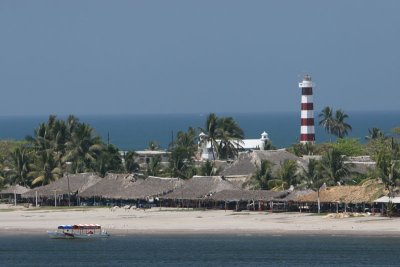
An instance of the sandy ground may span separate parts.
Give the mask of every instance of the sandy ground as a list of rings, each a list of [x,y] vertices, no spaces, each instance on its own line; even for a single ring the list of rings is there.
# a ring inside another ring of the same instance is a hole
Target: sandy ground
[[[96,223],[102,225],[109,233],[113,234],[190,233],[199,233],[244,234],[250,233],[261,234],[326,234],[330,235],[343,234],[366,235],[400,235],[400,218],[388,218],[377,215],[373,216],[342,218],[333,218],[304,213],[280,213],[258,212],[239,212],[216,210],[198,211],[160,208],[153,208],[149,210],[125,210],[121,208],[113,211],[108,208],[47,209],[21,208],[16,209],[3,206],[0,210],[0,234],[13,233],[42,233],[46,230],[51,230],[62,224]]]

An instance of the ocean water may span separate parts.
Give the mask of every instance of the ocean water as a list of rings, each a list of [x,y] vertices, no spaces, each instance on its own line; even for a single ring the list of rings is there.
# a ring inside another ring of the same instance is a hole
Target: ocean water
[[[178,131],[182,130],[186,131],[189,126],[196,128],[203,127],[207,114],[159,114],[155,115],[138,115],[76,116],[83,122],[89,123],[106,142],[109,136],[110,143],[114,144],[123,150],[138,150],[145,149],[151,140],[159,143],[162,148],[167,148],[173,137]],[[300,114],[297,112],[289,113],[238,113],[216,114],[219,116],[232,116],[243,129],[247,138],[260,138],[261,132],[266,131],[275,146],[281,147],[285,147],[298,142],[300,125]],[[352,124],[353,130],[350,134],[350,137],[358,138],[363,142],[368,132],[368,128],[377,127],[387,133],[396,126],[400,126],[400,111],[393,111],[391,112],[347,112],[349,116],[348,123]],[[42,122],[47,121],[47,116],[5,117],[0,117],[0,139],[8,139],[19,140],[24,138],[28,135],[33,135],[34,129]],[[319,125],[316,117],[316,142],[323,142],[329,140],[329,137]],[[60,118],[66,118],[61,115]]]
[[[43,235],[0,236],[0,266],[145,266],[290,266],[399,266],[399,256],[400,237],[389,237],[298,235],[225,235],[219,234],[209,235],[191,234],[177,235],[158,234],[142,235],[113,236],[106,240],[58,240],[48,238],[44,232]]]

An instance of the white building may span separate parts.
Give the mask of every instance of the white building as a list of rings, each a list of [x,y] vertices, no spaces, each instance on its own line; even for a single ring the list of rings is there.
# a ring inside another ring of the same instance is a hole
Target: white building
[[[264,146],[266,141],[269,140],[268,134],[264,131],[261,135],[261,139],[243,139],[242,142],[232,141],[231,142],[234,146],[240,148],[238,149],[248,151],[253,150],[264,150]],[[199,147],[201,150],[201,159],[204,160],[213,160],[213,152],[212,147],[210,142],[206,142],[204,141],[207,136],[207,135],[202,132],[199,136]]]

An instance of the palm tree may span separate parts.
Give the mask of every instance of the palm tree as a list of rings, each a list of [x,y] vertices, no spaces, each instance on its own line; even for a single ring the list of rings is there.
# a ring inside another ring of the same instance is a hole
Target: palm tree
[[[220,139],[219,144],[219,149],[221,157],[226,159],[231,158],[237,155],[239,148],[241,148],[241,144],[244,137],[244,132],[232,117],[223,117],[218,119],[217,137]]]
[[[155,141],[150,141],[148,147],[149,150],[154,151],[159,149],[160,148],[158,143]]]
[[[218,156],[218,141],[217,143],[218,135],[218,131],[217,133],[218,125],[218,118],[215,113],[210,113],[207,117],[205,125],[205,128],[200,128],[201,131],[205,134],[205,138],[201,141],[205,143],[206,144],[202,144],[207,146],[208,141],[211,145],[211,147],[213,158],[214,161],[216,158],[215,154],[216,152]]]
[[[303,168],[302,178],[305,180],[307,187],[313,190],[317,191],[317,193],[318,213],[320,213],[321,208],[320,207],[320,191],[325,184],[326,186],[326,184],[328,180],[324,177],[321,174],[320,162],[314,159],[310,159],[307,166],[307,170]]]
[[[255,173],[251,178],[250,180],[250,184],[253,189],[268,189],[268,184],[272,179],[273,181],[272,172],[272,165],[270,161],[266,160],[262,160],[260,166],[257,166],[257,169]]]
[[[296,161],[292,160],[285,160],[278,171],[278,178],[283,182],[282,185],[285,184],[289,186],[293,185],[294,187],[297,183],[298,177],[298,166]]]
[[[367,140],[372,140],[380,138],[385,138],[385,137],[384,133],[378,128],[374,127],[372,129],[368,129],[369,134],[364,138]]]
[[[326,106],[321,112],[318,117],[322,119],[319,121],[319,125],[324,127],[325,131],[330,135],[332,135],[333,134],[332,129],[335,123],[334,124],[333,112],[332,108],[328,106]]]
[[[49,183],[58,179],[62,176],[62,172],[61,168],[57,163],[54,156],[50,151],[43,151],[37,155],[35,162],[36,163],[31,165],[32,171],[27,175],[33,179],[32,184],[33,185],[39,184],[44,185]]]
[[[147,164],[147,175],[150,176],[157,176],[160,172],[161,166],[161,157],[157,156],[156,157],[152,157]]]
[[[214,164],[210,161],[208,160],[202,164],[200,168],[200,175],[205,176],[212,176],[214,173]]]
[[[74,172],[93,170],[93,164],[96,160],[96,156],[105,148],[101,141],[100,137],[94,136],[93,132],[93,128],[86,124],[82,123],[77,126],[74,132],[71,133],[71,138],[66,144],[66,154],[63,158],[63,162],[70,161],[73,163],[73,167],[75,168]]]
[[[118,149],[113,145],[110,144],[105,147],[105,149],[101,150],[100,154],[97,156],[94,164],[95,170],[100,176],[105,177],[106,173],[110,171],[114,173],[118,173],[119,172],[123,169],[121,156]]]
[[[226,158],[235,156],[241,146],[242,140],[244,137],[244,132],[232,117],[226,117],[218,118],[213,112],[207,116],[205,128],[199,128],[206,136],[200,141],[205,145],[210,142],[213,157],[214,161],[217,157]]]
[[[171,145],[171,154],[169,162],[169,174],[174,177],[177,177],[185,179],[190,178],[195,174],[195,169],[193,165],[195,153],[197,149],[196,141],[197,139],[197,134],[195,128],[189,127],[187,132],[181,131],[177,132],[177,137],[173,145]]]
[[[328,150],[322,158],[320,164],[321,162],[321,171],[323,176],[329,181],[331,181],[337,183],[343,183],[342,179],[350,174],[349,165],[344,164],[345,157],[343,157],[337,149],[333,148]]]
[[[136,161],[137,153],[133,151],[128,151],[128,152],[124,154],[124,167],[126,172],[131,173],[138,171],[140,167],[138,163]]]
[[[343,111],[339,109],[339,110],[336,111],[335,115],[334,124],[331,130],[332,130],[333,134],[339,138],[343,138],[348,135],[348,132],[352,130],[352,126],[344,121],[348,118],[348,115],[343,112]]]
[[[9,179],[12,184],[19,184],[25,186],[29,185],[30,184],[30,180],[28,176],[28,174],[30,170],[30,166],[29,166],[31,161],[28,154],[28,150],[26,147],[22,146],[23,147],[18,147],[12,152],[11,157],[11,163],[12,167],[10,171]]]

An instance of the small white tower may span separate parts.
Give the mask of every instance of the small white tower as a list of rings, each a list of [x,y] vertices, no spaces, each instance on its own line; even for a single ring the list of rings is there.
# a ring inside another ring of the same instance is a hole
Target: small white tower
[[[265,143],[268,139],[269,140],[268,134],[264,131],[261,135],[260,142],[260,150],[264,150],[265,148]]]

